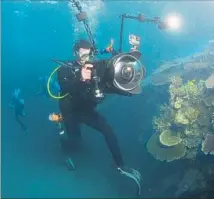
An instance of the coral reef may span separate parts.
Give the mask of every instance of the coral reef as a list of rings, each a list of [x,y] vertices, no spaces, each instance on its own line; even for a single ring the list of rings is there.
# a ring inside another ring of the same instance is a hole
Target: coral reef
[[[207,134],[205,139],[202,143],[202,145],[201,149],[206,155],[209,154],[214,155],[214,134]]]
[[[205,179],[203,175],[199,170],[195,169],[188,169],[184,174],[183,178],[182,179],[178,184],[177,187],[177,191],[175,193],[175,197],[178,197],[184,193],[188,191],[188,192],[192,192],[198,189],[202,189],[206,187],[206,183]]]
[[[214,153],[207,148],[211,148],[210,143],[212,139],[208,134],[210,128],[213,128],[214,124],[214,114],[212,119],[212,114],[214,110],[213,105],[213,101],[214,99],[212,94],[207,94],[205,91],[204,81],[189,80],[185,82],[180,76],[174,76],[170,78],[169,93],[170,94],[169,105],[165,104],[160,107],[160,115],[154,117],[153,122],[153,126],[156,131],[156,135],[154,135],[148,143],[147,147],[152,156],[159,160],[164,161],[172,161],[177,159],[186,158],[195,158],[198,152],[198,150],[202,144],[202,150],[205,153]],[[157,143],[154,137],[159,138]],[[172,159],[172,154],[175,155]]]
[[[206,88],[210,89],[208,88],[214,88],[214,73],[212,74],[206,79],[205,84]]]
[[[168,61],[163,61],[161,65],[152,74],[150,83],[155,86],[161,86],[166,84],[170,84],[170,79],[174,76],[181,76],[181,78],[186,79],[192,79],[199,80],[203,79],[206,83],[207,88],[212,88],[213,85],[214,87],[214,76],[210,77],[213,72],[214,75],[214,49],[214,42],[209,42],[203,52],[195,54],[190,55],[186,57],[172,60]]]
[[[201,142],[202,142],[201,138],[200,138],[196,136],[190,136],[185,138],[182,140],[182,141],[184,145],[188,148],[198,148],[196,147],[200,146]]]
[[[156,134],[153,134],[147,143],[147,147],[148,151],[152,154],[153,157],[161,161],[171,162],[177,159],[179,159],[185,156],[186,150],[185,146],[181,143],[178,144],[174,146],[170,147],[168,147],[164,146],[160,143],[158,134],[154,133]]]
[[[187,150],[186,151],[185,159],[194,160],[195,160],[196,157],[198,152],[199,151],[195,150],[195,148],[191,148]]]
[[[163,62],[161,66],[153,72],[150,83],[155,86],[168,85],[169,101],[167,104],[161,105],[160,110],[160,114],[155,116],[153,119],[153,127],[156,132],[148,143],[148,150],[152,155],[154,157],[162,161],[167,160],[168,156],[167,155],[173,151],[173,155],[177,149],[180,155],[181,146],[185,148],[185,155],[178,158],[171,158],[170,161],[183,158],[195,158],[200,148],[206,154],[214,154],[211,143],[214,134],[210,136],[210,132],[214,132],[214,41],[208,43],[204,51],[187,57]],[[153,140],[155,136],[157,136],[159,144]],[[151,145],[154,144],[154,149]]]
[[[209,107],[212,106],[214,106],[214,96],[212,95],[208,96],[203,99],[204,104]]]
[[[174,146],[180,143],[182,140],[179,136],[175,135],[173,135],[172,131],[168,130],[164,130],[160,135],[159,137],[160,141],[160,143],[164,145],[164,146],[168,146],[169,147]]]

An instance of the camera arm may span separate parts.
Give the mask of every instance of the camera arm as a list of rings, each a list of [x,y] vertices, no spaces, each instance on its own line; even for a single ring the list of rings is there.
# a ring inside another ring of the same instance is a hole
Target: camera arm
[[[147,22],[147,23],[151,23],[158,24],[158,28],[161,29],[162,29],[166,28],[163,22],[161,22],[159,17],[150,18],[146,18],[141,14],[139,14],[136,16],[126,14],[122,14],[121,16],[120,14],[121,19],[120,34],[119,49],[119,53],[123,52],[122,51],[123,34],[124,25],[124,21],[125,19],[129,19],[136,20],[142,23]]]

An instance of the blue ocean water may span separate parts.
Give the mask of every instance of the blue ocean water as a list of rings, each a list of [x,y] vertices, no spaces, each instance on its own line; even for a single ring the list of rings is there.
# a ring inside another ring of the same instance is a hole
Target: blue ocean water
[[[132,197],[135,191],[135,187],[132,181],[120,176],[115,170],[112,160],[102,136],[94,130],[84,126],[84,143],[79,153],[73,156],[77,165],[77,171],[73,172],[67,171],[63,164],[56,127],[48,121],[48,114],[58,110],[57,101],[36,96],[39,89],[38,77],[48,75],[57,66],[49,59],[53,57],[62,60],[67,60],[73,58],[72,48],[75,40],[86,37],[83,27],[76,21],[74,10],[68,5],[68,1],[13,1],[5,0],[1,2],[2,16],[2,101],[2,198],[17,197],[21,198],[60,197]],[[128,34],[135,34],[141,36],[141,44],[140,49],[143,55],[143,62],[146,68],[148,76],[157,68],[162,61],[187,56],[202,49],[208,40],[212,39],[214,32],[213,2],[195,2],[191,1],[177,2],[169,1],[165,2],[145,1],[97,1],[82,1],[88,14],[95,40],[99,48],[105,48],[111,38],[115,39],[115,47],[119,47],[120,15],[124,13],[136,15],[140,12],[149,17],[164,17],[167,13],[176,12],[181,14],[184,23],[181,32],[172,32],[162,31],[152,24],[145,24],[130,20],[125,21],[123,50],[129,51]],[[117,97],[103,103],[100,109],[114,129],[118,137],[126,164],[141,171],[143,178],[143,190],[142,197],[157,197],[157,195],[164,197],[164,193],[151,191],[158,187],[158,178],[155,184],[150,181],[163,165],[152,159],[146,150],[145,143],[152,131],[151,124],[151,119],[156,110],[154,106],[146,106],[148,100],[158,104],[162,102],[157,95],[152,95],[148,89],[144,94],[130,99]],[[13,110],[8,106],[13,88],[21,88],[25,100],[27,117],[25,121],[29,129],[27,136],[23,133],[14,118]],[[138,142],[138,134],[144,130],[144,144]]]

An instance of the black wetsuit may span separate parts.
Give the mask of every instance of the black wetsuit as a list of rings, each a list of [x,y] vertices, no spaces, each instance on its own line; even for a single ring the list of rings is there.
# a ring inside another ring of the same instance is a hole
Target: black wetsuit
[[[14,106],[15,111],[14,114],[15,112],[15,117],[16,121],[20,124],[21,128],[25,131],[27,130],[27,128],[24,124],[20,119],[20,117],[24,117],[25,116],[24,109],[24,103],[22,103],[20,99],[13,97],[12,102],[12,103]]]
[[[81,77],[80,71],[82,67],[76,61],[70,62],[74,65],[69,67],[62,66],[58,71],[58,81],[61,88],[61,95],[67,93],[71,94],[64,98],[59,101],[59,107],[63,117],[65,129],[67,133],[68,137],[70,141],[75,140],[75,138],[80,137],[81,132],[78,124],[83,123],[101,132],[104,136],[109,149],[118,167],[123,167],[123,160],[118,143],[117,138],[113,130],[107,123],[105,119],[95,110],[97,103],[94,96],[93,88],[93,84],[91,82],[84,82],[80,81]],[[97,74],[100,78],[99,86],[101,90],[105,93],[115,93],[125,95],[132,95],[130,94],[121,92],[112,87],[107,86],[107,81],[110,77],[110,71],[107,67],[107,60],[99,62],[96,66]]]

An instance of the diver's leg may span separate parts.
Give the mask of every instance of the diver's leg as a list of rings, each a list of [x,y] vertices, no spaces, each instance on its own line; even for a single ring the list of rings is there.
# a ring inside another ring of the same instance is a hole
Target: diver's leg
[[[72,113],[72,105],[71,101],[70,96],[68,96],[60,100],[59,103],[59,108],[61,112],[63,118],[63,122],[65,127],[65,129],[70,139],[71,138],[72,140],[72,137],[81,137],[81,134],[79,126],[77,119]]]
[[[61,112],[63,119],[63,125],[64,129],[62,129],[62,132],[65,131],[66,136],[60,135],[60,143],[63,154],[65,157],[65,161],[69,170],[75,170],[75,166],[73,161],[71,157],[71,153],[78,143],[78,138],[82,137],[81,136],[80,127],[76,117],[74,117],[71,112],[72,108],[71,100],[69,96],[59,100],[59,108]],[[67,139],[65,138],[67,135]]]
[[[140,173],[136,170],[131,168],[125,167],[118,143],[116,136],[113,131],[111,127],[107,124],[106,120],[96,112],[94,111],[95,112],[86,115],[82,118],[84,123],[97,130],[101,132],[105,137],[106,142],[111,153],[117,166],[117,170],[121,173],[120,174],[124,175],[129,178],[133,179],[137,185],[137,194],[140,195],[141,193],[141,177]]]
[[[93,112],[86,114],[83,116],[81,121],[87,125],[97,130],[103,134],[105,138],[107,145],[112,155],[115,162],[118,167],[123,167],[124,165],[123,160],[119,146],[117,138],[113,130],[103,117],[96,112],[94,110]]]
[[[27,131],[27,128],[24,124],[20,119],[19,117],[22,116],[16,109],[15,112],[15,119],[20,125],[23,131]]]

